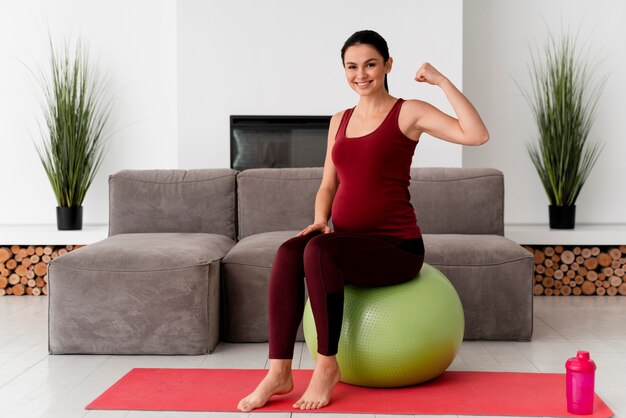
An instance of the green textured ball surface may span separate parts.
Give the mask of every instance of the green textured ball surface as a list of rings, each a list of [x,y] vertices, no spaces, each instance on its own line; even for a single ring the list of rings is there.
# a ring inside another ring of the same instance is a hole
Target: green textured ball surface
[[[455,358],[461,346],[464,332],[464,317],[462,305],[457,293],[447,278],[435,268],[425,263],[416,278],[402,284],[379,287],[364,287],[349,284],[345,286],[344,313],[337,357],[341,372],[341,381],[354,385],[370,387],[395,387],[413,385],[433,379],[445,371]],[[317,357],[317,334],[309,300],[307,301],[303,321],[304,333],[307,346],[313,356]]]

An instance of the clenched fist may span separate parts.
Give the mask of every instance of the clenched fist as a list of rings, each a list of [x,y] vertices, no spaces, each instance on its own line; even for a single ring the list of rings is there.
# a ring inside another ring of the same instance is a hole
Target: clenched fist
[[[438,85],[446,79],[442,74],[429,63],[425,61],[421,66],[417,72],[415,78],[416,81],[421,82],[426,82],[432,85]]]

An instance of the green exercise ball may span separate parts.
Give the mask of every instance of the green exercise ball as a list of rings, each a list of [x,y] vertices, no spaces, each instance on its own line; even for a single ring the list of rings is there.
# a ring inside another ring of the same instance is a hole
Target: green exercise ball
[[[345,285],[344,313],[337,357],[341,373],[341,382],[368,387],[396,387],[413,385],[433,379],[443,373],[452,362],[460,349],[464,333],[464,314],[459,296],[450,282],[439,270],[425,263],[420,272],[414,279],[401,284],[378,287],[366,287],[349,284]],[[307,346],[313,357],[317,357],[317,334],[309,300],[307,301],[303,321],[304,333]]]

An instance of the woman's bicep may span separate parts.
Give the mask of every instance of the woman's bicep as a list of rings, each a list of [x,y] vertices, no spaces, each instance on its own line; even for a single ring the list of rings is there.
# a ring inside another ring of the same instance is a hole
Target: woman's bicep
[[[457,119],[441,111],[428,103],[422,102],[417,116],[415,125],[419,130],[437,138],[450,142],[460,144],[464,144],[464,134]]]

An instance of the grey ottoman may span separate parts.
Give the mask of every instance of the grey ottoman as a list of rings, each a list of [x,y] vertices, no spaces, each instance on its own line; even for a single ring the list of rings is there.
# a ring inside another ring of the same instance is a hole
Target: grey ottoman
[[[234,241],[224,235],[201,233],[134,233],[116,235],[59,257],[50,264],[48,277],[49,293],[49,353],[54,354],[75,353],[98,354],[205,354],[212,351],[219,341],[219,282],[220,260],[234,246]]]

